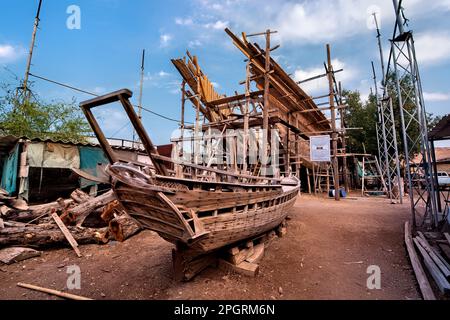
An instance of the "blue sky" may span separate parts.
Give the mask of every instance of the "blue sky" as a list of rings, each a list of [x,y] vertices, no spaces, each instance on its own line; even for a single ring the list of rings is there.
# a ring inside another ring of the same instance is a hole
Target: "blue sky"
[[[145,107],[173,118],[180,118],[180,77],[169,59],[185,56],[186,49],[197,56],[203,70],[215,84],[218,92],[230,95],[236,90],[242,93],[243,87],[238,83],[245,78],[244,56],[234,46],[223,30],[227,26],[238,34],[243,31],[250,33],[263,31],[269,28],[278,30],[272,41],[282,46],[273,53],[279,63],[298,80],[323,72],[326,42],[331,44],[335,69],[344,68],[344,72],[337,74],[345,88],[360,91],[365,98],[373,85],[370,62],[375,61],[380,76],[378,51],[370,14],[375,11],[379,13],[384,47],[388,50],[388,38],[392,35],[394,20],[392,1],[342,0],[333,1],[207,0],[177,1],[117,0],[43,0],[40,24],[31,72],[35,74],[100,94],[126,87],[134,91],[133,102],[137,103],[141,50],[146,48],[146,72],[143,99]],[[432,1],[404,0],[405,13],[415,34],[416,45],[426,102],[427,111],[439,115],[449,113],[450,91],[450,0]],[[0,15],[0,81],[15,84],[11,72],[22,78],[38,0],[3,0]],[[172,131],[177,128],[177,124],[144,112],[143,122],[156,144],[168,143]],[[112,107],[100,113],[107,135],[131,139],[131,132],[117,108]],[[34,89],[45,99],[69,100],[74,96],[78,102],[91,97],[35,79]],[[81,11],[81,30],[71,30],[65,25],[69,15],[66,11],[70,5],[78,5]],[[319,80],[304,87],[309,94],[314,95],[326,92],[326,82]],[[187,115],[188,121],[195,117],[190,109]]]

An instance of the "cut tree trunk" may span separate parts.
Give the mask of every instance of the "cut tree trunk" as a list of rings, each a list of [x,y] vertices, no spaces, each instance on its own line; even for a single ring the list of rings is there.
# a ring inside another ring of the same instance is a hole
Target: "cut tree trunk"
[[[19,227],[8,227],[0,230],[0,247],[13,246],[19,246],[46,247],[58,245],[68,246],[67,240],[59,228],[53,223],[51,224],[30,225]],[[98,243],[104,243],[108,241],[105,237],[108,228],[96,229],[87,228],[67,227],[74,238],[79,244]]]
[[[73,208],[69,209],[69,212],[72,214],[77,226],[81,226],[88,215],[95,210],[108,204],[116,199],[112,189],[104,194],[88,200]]]
[[[109,229],[110,235],[112,235],[117,241],[122,242],[128,238],[134,235],[142,229],[135,220],[126,214],[113,218],[109,223]]]
[[[22,222],[28,222],[41,216],[47,213],[49,214],[53,208],[57,210],[61,210],[67,207],[74,202],[70,199],[69,199],[61,201],[61,200],[45,204],[39,205],[29,206],[28,210],[23,210],[11,209],[7,211],[4,215],[4,219],[6,220]]]
[[[91,199],[93,198],[86,193],[79,189],[77,189],[71,193],[71,199],[72,199],[77,203],[82,203]]]

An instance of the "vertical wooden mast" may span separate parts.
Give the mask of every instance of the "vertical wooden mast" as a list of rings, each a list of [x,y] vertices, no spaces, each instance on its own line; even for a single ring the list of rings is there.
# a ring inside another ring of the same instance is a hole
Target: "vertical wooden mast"
[[[267,161],[268,154],[267,153],[267,149],[269,138],[269,126],[268,122],[269,102],[269,96],[270,80],[269,76],[270,68],[270,33],[271,35],[270,29],[266,29],[266,34],[265,63],[264,84],[264,97],[263,120],[263,153],[264,157],[263,162]]]
[[[347,158],[346,153],[347,155],[346,146],[346,133],[345,129],[344,112],[342,96],[342,84],[339,80],[339,105],[340,119],[342,134],[341,139],[342,137],[342,148],[344,153],[342,165],[343,165],[343,176],[344,186],[347,193],[349,192],[348,178],[347,165]]]
[[[339,174],[338,167],[337,146],[337,142],[336,117],[336,112],[334,102],[334,96],[333,73],[333,69],[331,63],[331,58],[330,45],[328,44],[326,45],[327,55],[327,70],[329,85],[329,91],[330,95],[329,98],[331,114],[332,138],[332,161],[334,180],[335,198],[336,202],[340,200],[339,193]]]
[[[250,61],[247,63],[246,70],[245,94],[246,100],[244,110],[244,123],[243,144],[243,173],[245,174],[247,171],[247,150],[249,130],[249,120],[250,86]]]

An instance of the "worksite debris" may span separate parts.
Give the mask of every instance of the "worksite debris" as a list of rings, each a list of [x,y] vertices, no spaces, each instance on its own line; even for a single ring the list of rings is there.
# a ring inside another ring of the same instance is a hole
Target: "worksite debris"
[[[124,211],[118,203],[111,190],[96,197],[92,197],[78,189],[72,192],[70,199],[59,199],[55,202],[39,205],[25,205],[16,198],[0,195],[0,204],[2,224],[0,231],[0,248],[15,246],[23,246],[35,248],[46,248],[66,246],[70,244],[74,249],[80,244],[94,243],[105,244],[111,239],[119,241],[123,241],[138,232],[140,228]],[[29,253],[26,257],[33,257]]]

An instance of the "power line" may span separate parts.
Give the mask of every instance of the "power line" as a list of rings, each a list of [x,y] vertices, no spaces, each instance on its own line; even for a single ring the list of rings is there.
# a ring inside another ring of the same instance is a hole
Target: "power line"
[[[131,124],[128,122],[127,123],[126,122],[124,126],[123,126],[110,136],[113,138],[115,138],[113,137],[124,129],[129,125]]]
[[[79,89],[75,87],[65,84],[46,78],[36,75],[29,73],[30,76],[46,81],[54,84],[68,88],[72,90],[87,94],[98,97],[99,95],[85,90]]]
[[[90,95],[97,97],[101,96],[100,95],[81,89],[77,88],[73,86],[69,85],[53,80],[40,76],[30,73],[29,74],[30,76],[61,86],[78,92]],[[181,122],[180,120],[169,117],[153,111],[147,108],[141,106],[142,110],[167,120],[170,121],[180,124]],[[134,105],[132,105],[136,108],[140,108],[138,106]],[[184,122],[188,124],[192,124],[194,123],[188,122]]]

